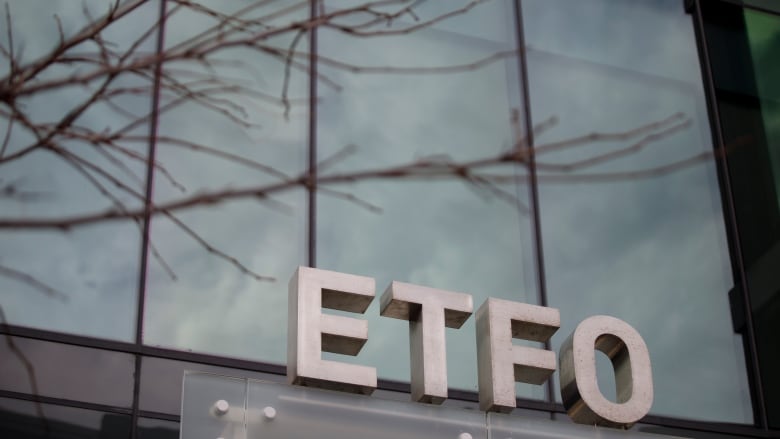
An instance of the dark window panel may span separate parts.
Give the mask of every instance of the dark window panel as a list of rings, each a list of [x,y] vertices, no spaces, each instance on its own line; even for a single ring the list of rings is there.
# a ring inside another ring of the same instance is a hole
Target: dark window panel
[[[134,357],[129,354],[16,337],[1,336],[0,344],[0,388],[11,391],[32,394],[31,376],[23,359],[8,345],[9,339],[31,365],[40,396],[45,396],[122,407],[130,407],[132,403]]]
[[[33,402],[4,398],[0,398],[0,437],[6,438],[77,439],[121,439],[130,437],[131,416],[48,404],[37,404]]]
[[[726,144],[743,138],[743,144],[726,157],[729,173],[728,188],[733,196],[733,206],[744,271],[753,326],[753,334],[747,330],[742,289],[735,289],[733,296],[736,329],[747,338],[755,336],[756,358],[761,376],[753,376],[756,387],[760,386],[769,428],[780,428],[780,383],[777,377],[780,360],[777,337],[780,332],[780,272],[777,268],[780,263],[780,124],[780,91],[777,80],[780,66],[780,16],[748,9],[728,2],[700,2],[708,51],[721,132]],[[747,2],[753,4],[769,7],[768,2]],[[759,420],[764,415],[758,410]]]
[[[734,284],[714,160],[700,160],[669,173],[670,167],[692,157],[705,157],[713,151],[694,32],[682,1],[585,0],[576,2],[541,0],[522,2],[528,54],[531,109],[535,124],[556,115],[560,123],[537,138],[540,204],[549,305],[561,309],[561,328],[551,340],[555,351],[582,319],[599,314],[613,315],[636,327],[649,347],[653,369],[654,401],[651,414],[709,421],[752,424],[752,410],[741,339],[731,330],[728,294]],[[607,141],[602,138],[547,152],[545,144],[592,133],[622,133],[663,121],[661,129],[647,130],[624,141]],[[615,394],[610,363],[601,362],[598,381],[605,396]]]
[[[773,242],[772,248],[762,255],[758,261],[748,268],[748,275],[752,309],[755,326],[755,333],[769,423],[772,428],[780,428],[780,377],[777,372],[780,368],[780,344],[777,339],[780,329],[780,247],[780,238]],[[772,15],[765,13],[745,10],[745,20],[752,58],[766,141],[775,192],[780,196],[780,88],[778,80],[780,76],[780,15]],[[775,211],[776,215],[775,221],[780,223],[780,211]],[[775,1],[775,10],[779,10]],[[774,202],[780,204],[780,198]]]
[[[178,439],[180,424],[177,422],[146,418],[139,418],[137,434],[138,439]]]

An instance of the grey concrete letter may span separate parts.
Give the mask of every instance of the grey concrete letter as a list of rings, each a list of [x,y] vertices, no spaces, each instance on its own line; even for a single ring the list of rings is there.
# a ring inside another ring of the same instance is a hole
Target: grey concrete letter
[[[440,404],[448,397],[446,354],[445,327],[460,328],[473,312],[473,301],[471,295],[403,283],[393,281],[381,297],[381,315],[409,321],[411,372],[411,396],[413,401]]]
[[[555,371],[556,365],[555,352],[524,346],[513,346],[512,338],[543,342],[548,340],[560,326],[560,315],[557,309],[492,298],[488,298],[476,312],[479,398],[480,409],[488,411],[510,412],[516,405],[515,382],[542,384]]]
[[[321,359],[321,351],[352,355],[357,355],[368,338],[368,324],[366,320],[322,313],[321,309],[326,308],[361,313],[366,311],[375,294],[375,280],[371,278],[305,267],[299,267],[291,279],[289,285],[288,314],[288,383],[339,390],[370,395],[376,387],[377,380],[375,368]]]
[[[560,380],[562,400],[570,417],[576,422],[584,424],[628,428],[647,414],[651,407],[653,399],[652,374],[649,353],[645,343],[637,331],[625,322],[616,318],[607,316],[593,316],[581,322],[560,348]],[[617,403],[610,401],[603,396],[598,387],[596,372],[595,349],[602,351],[612,360],[616,381]]]

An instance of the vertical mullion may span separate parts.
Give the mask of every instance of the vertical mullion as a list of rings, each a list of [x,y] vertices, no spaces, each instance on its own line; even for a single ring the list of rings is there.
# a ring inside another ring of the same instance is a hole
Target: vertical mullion
[[[316,212],[317,206],[316,202],[317,160],[316,140],[317,128],[317,28],[313,27],[309,29],[309,106],[308,143],[308,174],[309,178],[307,186],[308,204],[307,233],[307,266],[316,267]],[[319,0],[310,0],[310,21],[318,15],[319,9]]]
[[[158,57],[154,72],[149,127],[149,137],[146,168],[146,181],[143,224],[142,229],[142,242],[140,258],[135,343],[138,347],[143,344],[143,324],[145,304],[146,282],[148,259],[148,250],[150,238],[151,211],[153,206],[152,195],[153,195],[154,169],[153,165],[155,157],[157,140],[162,63],[161,55],[164,50],[164,36],[165,30],[166,0],[159,0],[159,9],[158,28],[156,46],[156,53]],[[134,379],[131,426],[131,439],[137,439],[137,425],[139,414],[139,401],[142,355],[138,352],[135,357]]]
[[[533,239],[533,246],[536,263],[537,289],[539,305],[548,306],[546,283],[546,278],[540,217],[538,183],[534,149],[535,142],[534,138],[528,75],[528,68],[523,21],[522,0],[515,0],[515,14],[517,39],[521,93],[521,98],[523,102],[523,114],[525,130],[526,147],[530,153],[527,157],[527,164],[529,176],[529,190]],[[553,379],[548,379],[546,385],[547,402],[555,403]],[[545,349],[552,349],[549,340],[544,343]],[[555,415],[551,411],[551,416]]]

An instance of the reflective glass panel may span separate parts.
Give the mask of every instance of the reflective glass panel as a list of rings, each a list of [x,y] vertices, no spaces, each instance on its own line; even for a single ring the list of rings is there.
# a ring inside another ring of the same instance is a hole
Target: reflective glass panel
[[[326,28],[319,31],[320,62],[318,70],[336,85],[320,84],[317,132],[320,182],[317,199],[317,266],[324,269],[375,277],[378,297],[393,280],[474,295],[475,311],[488,296],[536,303],[527,179],[525,166],[474,167],[474,173],[506,176],[501,182],[455,172],[456,165],[489,158],[511,151],[524,134],[512,1],[495,1],[460,10],[470,2],[420,2],[390,22],[364,14],[342,18],[339,23],[355,32]],[[367,311],[370,338],[357,358],[337,358],[377,367],[380,378],[409,381],[409,335],[407,322],[379,317],[378,299]],[[476,354],[473,316],[459,329],[447,330],[448,387],[476,391]],[[542,397],[543,388],[530,386],[519,391],[522,397]],[[328,179],[359,174],[347,184],[327,184]],[[343,6],[341,2],[326,2],[325,14]],[[424,168],[438,171],[418,178],[410,175]],[[389,170],[388,178],[371,178],[380,170]],[[382,11],[389,13],[398,12],[398,7]]]
[[[143,341],[150,344],[284,363],[286,348],[285,325],[286,283],[293,270],[304,262],[305,191],[301,188],[263,195],[262,189],[299,177],[305,166],[308,115],[307,98],[308,74],[305,60],[286,65],[286,50],[296,38],[293,30],[269,38],[272,31],[308,16],[308,7],[297,2],[240,2],[205,1],[194,4],[171,5],[166,26],[166,52],[179,55],[163,66],[159,133],[153,202],[162,207],[186,200],[194,205],[192,209],[167,211],[153,218]],[[302,37],[296,50],[305,51],[307,39]]]
[[[243,380],[207,374],[189,373],[185,376],[181,423],[183,439],[211,438],[217,436],[227,438],[282,438],[315,437],[328,439],[379,438],[444,438],[473,439],[493,437],[498,438],[558,439],[577,438],[662,438],[672,437],[661,434],[651,435],[638,431],[574,424],[565,420],[544,419],[524,413],[500,414],[479,412],[471,408],[455,408],[390,400],[379,397],[277,384],[254,380]]]
[[[203,364],[149,357],[144,357],[142,363],[139,408],[143,411],[155,412],[178,415],[181,411],[182,380],[186,371],[193,372],[202,372],[239,377],[245,377],[270,381],[285,382],[285,377],[281,375],[275,375]]]
[[[182,394],[181,425],[181,438],[191,439],[208,438],[232,438],[239,439],[246,438],[246,412],[247,380],[222,376],[198,373],[187,373],[184,378],[185,383]]]
[[[769,167],[764,160],[761,167],[768,168],[773,181],[760,180],[752,173],[743,176],[749,188],[753,188],[761,184],[774,187],[765,189],[771,193],[772,188],[778,202],[776,206],[762,205],[762,210],[768,213],[768,221],[760,225],[755,223],[744,226],[742,236],[750,235],[752,239],[760,243],[757,247],[762,249],[759,256],[748,261],[748,276],[753,319],[766,407],[770,426],[780,429],[780,379],[776,371],[780,365],[780,352],[777,341],[777,335],[780,331],[780,272],[777,267],[780,260],[780,245],[776,234],[772,232],[780,226],[780,87],[777,80],[780,74],[780,16],[745,9],[744,15],[745,25],[755,77],[757,104],[761,114],[760,120],[763,124],[765,147],[768,154]],[[751,209],[755,208],[756,200],[748,200]]]
[[[292,386],[286,386],[248,380],[246,421],[247,437],[283,438],[316,436],[325,439],[370,437],[380,439],[425,437],[430,438],[487,438],[483,414],[477,411],[471,411],[407,402],[391,401],[373,397]],[[273,419],[269,419],[267,407],[273,408],[275,412]]]
[[[627,431],[607,427],[582,425],[573,423],[564,415],[555,420],[534,418],[512,414],[489,413],[485,418],[492,437],[496,437],[510,439],[514,438],[543,439],[589,438],[600,439],[619,439],[623,438],[656,439],[669,438],[672,437],[659,434],[649,434],[638,432],[636,428]]]
[[[447,438],[487,438],[484,414],[478,411],[448,408],[425,404],[394,401],[373,397],[251,380],[244,380],[198,373],[189,373],[185,375],[181,423],[182,439],[210,438],[214,437],[249,438],[261,437],[266,438],[314,437],[327,439],[373,437],[378,439],[405,437]]]
[[[0,38],[6,56],[0,56],[0,82],[13,85],[0,105],[0,219],[16,219],[14,226],[0,228],[0,297],[10,323],[94,336],[130,340],[134,331],[140,233],[139,225],[129,220],[105,221],[98,215],[110,211],[121,215],[142,207],[150,104],[151,75],[158,2],[128,2],[106,20],[111,5],[97,0],[83,2],[77,7],[66,1],[40,2],[13,0],[5,3],[11,23]],[[30,223],[55,223],[58,227],[29,229]],[[93,217],[95,221],[79,222]]]
[[[575,2],[531,0],[523,3],[534,124],[554,116],[557,124],[537,136],[542,225],[549,303],[561,311],[562,327],[552,339],[555,351],[580,321],[591,315],[610,314],[631,324],[643,336],[651,355],[655,393],[652,414],[727,422],[752,423],[752,413],[741,339],[733,332],[727,292],[734,288],[692,22],[680,1],[639,2],[619,0],[591,0]],[[610,394],[606,382],[613,379],[607,365],[599,379],[605,394]]]
[[[776,78],[780,75],[780,61],[778,57],[780,50],[777,43],[780,33],[780,16],[745,9],[744,17],[746,30],[753,62],[757,95],[759,99],[763,125],[774,179],[775,190],[780,204],[780,87]]]

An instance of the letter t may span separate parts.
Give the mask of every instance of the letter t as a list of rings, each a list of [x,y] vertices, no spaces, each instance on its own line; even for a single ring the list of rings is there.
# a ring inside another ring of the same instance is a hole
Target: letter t
[[[411,396],[413,401],[440,404],[448,397],[446,354],[445,327],[460,328],[471,315],[474,306],[471,295],[393,281],[380,298],[380,315],[409,321],[410,335],[411,387]]]

